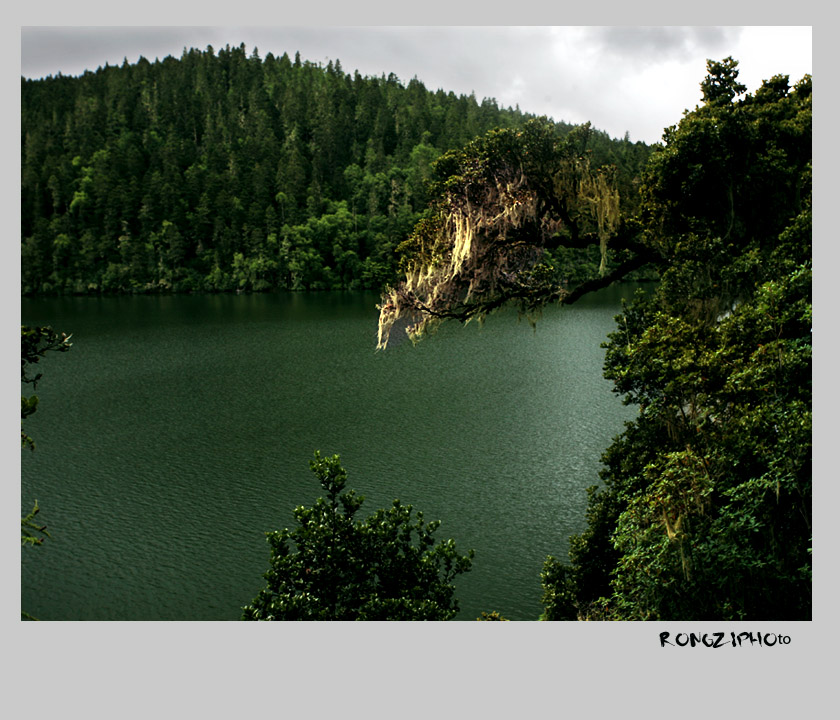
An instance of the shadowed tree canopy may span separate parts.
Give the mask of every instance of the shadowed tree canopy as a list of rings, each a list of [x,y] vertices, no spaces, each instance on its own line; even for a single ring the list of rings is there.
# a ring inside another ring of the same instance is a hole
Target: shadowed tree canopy
[[[457,551],[453,539],[438,540],[433,536],[441,521],[425,522],[422,513],[396,499],[388,510],[380,509],[364,520],[355,519],[365,498],[346,488],[347,474],[337,456],[323,458],[317,451],[310,466],[325,493],[310,507],[298,506],[293,513],[298,525],[293,529],[266,533],[271,549],[270,569],[265,573],[266,586],[243,612],[244,620],[448,620],[455,617],[459,609],[454,583],[457,576],[470,570],[474,554],[471,549],[463,556]]]
[[[642,182],[642,241],[663,259],[660,284],[627,304],[606,347],[605,375],[628,404],[638,405],[639,415],[603,454],[602,486],[591,490],[586,530],[572,539],[568,565],[549,558],[543,572],[545,617],[552,619],[757,620],[802,620],[811,618],[811,311],[811,121],[812,83],[809,75],[791,88],[787,76],[774,76],[750,96],[738,80],[737,62],[729,58],[708,64],[702,104],[663,134],[664,145],[654,152]]]
[[[414,340],[446,318],[468,322],[512,301],[530,316],[548,302],[571,303],[586,293],[626,277],[635,268],[652,265],[660,282],[625,305],[606,347],[605,374],[626,404],[636,404],[639,413],[603,454],[602,486],[591,488],[584,532],[571,538],[568,564],[548,557],[542,574],[544,619],[777,620],[811,619],[811,162],[812,83],[809,75],[792,87],[787,76],[774,76],[749,96],[738,79],[737,61],[708,61],[702,103],[665,132],[643,172],[637,213],[626,214],[609,169],[593,167],[581,145],[586,129],[559,140],[546,122],[531,122],[521,130],[497,131],[439,159],[430,210],[403,248],[405,280],[386,294],[380,307],[380,348],[400,323]],[[558,248],[599,248],[602,266],[569,286],[555,260]]]

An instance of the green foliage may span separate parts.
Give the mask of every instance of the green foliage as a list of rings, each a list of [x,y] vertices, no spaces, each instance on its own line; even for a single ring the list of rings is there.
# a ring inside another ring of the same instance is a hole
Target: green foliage
[[[51,327],[31,327],[21,325],[21,383],[31,384],[34,391],[43,373],[32,374],[34,366],[50,351],[63,352],[69,350],[72,345],[69,341],[70,337],[63,333],[59,336]],[[36,546],[42,544],[45,538],[50,537],[45,525],[35,521],[40,509],[36,499],[32,510],[21,518],[21,546]],[[36,411],[38,404],[38,397],[34,395],[28,397],[21,395],[21,423]],[[35,451],[35,441],[21,429],[21,447]],[[30,620],[37,619],[22,610],[20,618]]]
[[[21,383],[31,384],[34,390],[43,373],[31,374],[33,368],[49,351],[64,352],[71,348],[70,338],[64,334],[60,336],[50,327],[35,327],[21,326]],[[49,534],[44,526],[34,521],[40,510],[36,499],[32,510],[21,518],[21,545],[40,545]],[[35,412],[38,406],[38,397],[34,395],[28,397],[21,395],[21,423]],[[35,451],[35,441],[21,429],[21,447]]]
[[[46,530],[46,525],[35,522],[36,515],[40,512],[40,508],[36,499],[32,510],[26,515],[21,518],[21,546],[32,545],[40,545],[46,537],[51,537]]]
[[[738,63],[730,56],[719,62],[710,60],[707,65],[709,73],[701,84],[703,99],[708,105],[725,105],[731,102],[736,97],[746,91],[746,86],[737,82],[738,72],[737,67]]]
[[[605,453],[601,489],[591,491],[586,531],[572,539],[569,566],[549,558],[542,574],[546,619],[775,620],[809,619],[811,610],[811,130],[811,84],[808,76],[791,91],[786,77],[773,78],[751,97],[737,81],[736,63],[730,59],[711,63],[703,88],[705,103],[665,132],[665,144],[653,155],[644,179],[642,212],[645,242],[662,256],[661,281],[651,295],[640,294],[626,306],[606,347],[605,374],[626,401],[639,406],[639,415]]]
[[[544,610],[540,620],[577,620],[577,610],[575,600],[574,589],[570,582],[570,569],[549,555],[544,563],[540,577],[543,588],[543,594],[541,600]]]
[[[51,327],[35,327],[21,326],[21,383],[31,384],[34,391],[43,373],[32,374],[32,366],[36,365],[49,351],[62,352],[69,350],[72,345],[69,341],[70,337],[63,333],[59,336]],[[41,544],[44,538],[49,536],[44,526],[35,522],[35,516],[41,511],[36,500],[31,511],[21,518],[21,545],[34,545]],[[38,397],[34,395],[28,397],[21,395],[21,423],[35,412],[38,406]],[[34,451],[35,441],[21,429],[21,448],[27,448]]]
[[[37,384],[43,373],[32,374],[32,366],[36,365],[49,351],[62,352],[69,350],[72,345],[69,341],[70,337],[63,333],[59,336],[51,327],[35,327],[21,326],[21,383],[32,385],[33,390],[37,388]],[[36,411],[38,404],[38,398],[35,394],[28,397],[21,395],[21,423]],[[35,442],[21,429],[21,446],[34,450]]]
[[[421,511],[412,516],[412,507],[403,505],[397,499],[388,510],[380,509],[363,521],[354,519],[365,498],[345,488],[347,477],[338,456],[322,458],[317,451],[310,465],[325,493],[310,507],[300,506],[294,510],[297,528],[265,533],[271,549],[270,568],[264,576],[267,583],[251,604],[243,609],[243,620],[447,620],[458,614],[458,603],[454,596],[454,577],[471,569],[473,550],[460,556],[452,539],[436,542],[433,536],[441,522],[425,522]]]

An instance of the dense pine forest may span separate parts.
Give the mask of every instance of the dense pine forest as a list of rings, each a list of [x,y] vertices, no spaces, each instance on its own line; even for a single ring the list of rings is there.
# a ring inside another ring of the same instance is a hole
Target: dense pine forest
[[[338,60],[324,66],[296,57],[252,54],[244,46],[185,50],[181,57],[104,67],[80,76],[22,80],[22,290],[25,294],[125,292],[260,291],[275,289],[378,289],[396,279],[396,252],[426,209],[430,167],[438,157],[495,128],[519,128],[531,117],[518,109],[499,108],[495,100],[426,89],[416,77],[405,84],[393,74],[376,78],[346,73]],[[596,164],[617,166],[622,200],[629,208],[635,200],[637,177],[651,150],[644,144],[612,139],[600,131],[587,129],[582,148]],[[566,274],[581,264],[598,263],[597,254],[576,256]],[[561,135],[571,132],[572,125],[553,123]]]

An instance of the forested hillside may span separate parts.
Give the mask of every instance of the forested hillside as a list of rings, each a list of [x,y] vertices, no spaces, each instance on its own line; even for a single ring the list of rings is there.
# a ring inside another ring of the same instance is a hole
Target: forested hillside
[[[378,289],[396,277],[395,247],[406,238],[427,206],[426,182],[434,159],[495,127],[520,128],[530,117],[518,109],[499,108],[495,100],[429,90],[416,78],[405,84],[395,76],[368,77],[344,72],[338,60],[324,66],[288,56],[260,55],[240,48],[185,50],[181,58],[100,68],[77,78],[61,76],[22,81],[22,292],[27,293],[70,293],[360,288]],[[589,130],[585,140],[594,165],[614,164],[618,169],[618,184],[625,206],[635,203],[638,172],[648,158],[649,147]],[[562,136],[573,128],[561,122],[554,125]]]

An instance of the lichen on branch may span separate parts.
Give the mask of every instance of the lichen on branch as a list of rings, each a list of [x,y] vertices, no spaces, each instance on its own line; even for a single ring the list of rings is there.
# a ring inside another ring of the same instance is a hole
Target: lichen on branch
[[[606,268],[606,244],[619,225],[619,196],[611,169],[592,170],[587,154],[578,152],[578,137],[560,138],[551,122],[543,120],[529,122],[521,131],[495,130],[459,151],[451,151],[438,159],[430,209],[401,247],[404,281],[384,292],[379,309],[378,348],[385,348],[395,327],[401,327],[413,342],[432,330],[444,319],[477,320],[511,300],[519,303],[520,311],[529,316],[548,302],[561,299],[566,292],[547,251],[566,235],[578,242],[582,227],[594,230],[602,253],[601,274]]]

